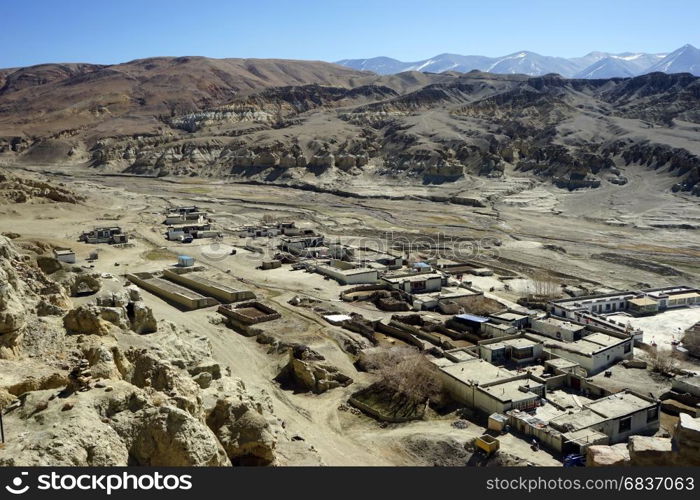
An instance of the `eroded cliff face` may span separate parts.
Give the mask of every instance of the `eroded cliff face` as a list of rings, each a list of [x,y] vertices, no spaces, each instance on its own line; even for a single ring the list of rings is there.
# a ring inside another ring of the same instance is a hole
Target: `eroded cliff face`
[[[252,391],[211,358],[209,341],[194,337],[171,323],[157,320],[142,301],[138,290],[108,275],[88,275],[93,285],[88,304],[76,306],[71,297],[76,276],[84,276],[87,270],[64,264],[49,267],[42,254],[49,249],[38,246],[31,251],[0,235],[0,384],[0,404],[4,411],[5,446],[0,450],[0,464],[18,466],[51,465],[98,466],[121,465],[190,466],[275,465],[277,442],[290,440],[274,413],[271,400],[265,392]],[[37,265],[42,258],[45,271]]]
[[[700,80],[690,75],[651,74],[629,79],[571,80],[554,75],[531,77],[473,72],[464,74],[378,76],[364,73],[343,76],[342,85],[315,73],[309,85],[294,77],[295,85],[250,84],[194,99],[202,90],[183,89],[175,98],[169,94],[169,107],[150,105],[148,97],[138,96],[90,107],[90,120],[101,126],[61,127],[58,120],[50,132],[0,137],[0,154],[11,161],[88,163],[97,169],[141,175],[222,177],[291,184],[302,179],[312,184],[333,183],[339,186],[350,176],[368,175],[427,183],[455,181],[467,175],[492,177],[531,176],[570,190],[628,183],[625,171],[652,169],[674,179],[673,192],[700,194],[697,125],[700,121]],[[158,62],[152,70],[140,65],[138,71],[183,72],[191,62]],[[33,89],[31,78],[26,87],[0,96],[12,103],[22,93]],[[14,109],[10,106],[0,109],[0,124]],[[163,81],[168,90],[180,80]],[[91,76],[107,70],[91,69]]]

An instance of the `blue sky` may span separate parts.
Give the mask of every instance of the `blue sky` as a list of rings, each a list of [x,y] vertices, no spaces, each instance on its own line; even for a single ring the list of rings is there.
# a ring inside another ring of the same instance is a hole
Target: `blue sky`
[[[24,66],[46,62],[76,62],[113,63],[151,56],[268,57],[333,61],[348,58],[360,58],[384,55],[410,61],[423,59],[444,52],[498,56],[522,50],[567,57],[580,56],[592,50],[616,52],[629,51],[668,52],[688,43],[700,47],[700,3],[696,0],[610,0],[606,1],[540,0],[499,1],[441,0],[352,0],[256,0],[252,1],[174,0],[90,0],[0,0],[0,67]]]

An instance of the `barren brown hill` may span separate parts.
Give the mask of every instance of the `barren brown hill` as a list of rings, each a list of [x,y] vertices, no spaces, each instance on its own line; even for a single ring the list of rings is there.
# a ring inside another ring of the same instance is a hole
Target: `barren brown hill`
[[[115,65],[67,64],[47,64],[12,70],[0,70],[0,136],[48,135],[102,124],[96,134],[153,132],[158,126],[157,116],[186,113],[226,103],[238,95],[264,88],[312,83],[347,87],[356,79],[363,77],[364,73],[324,62],[246,59],[213,59],[202,57],[164,57],[137,60]]]
[[[567,79],[555,74],[535,77],[478,72],[429,74],[413,72],[382,76],[321,62],[182,57],[145,59],[117,65],[53,64],[0,71],[0,160],[35,164],[78,163],[113,173],[166,176],[206,176],[342,189],[357,179],[381,178],[387,182],[429,184],[453,182],[473,175],[504,179],[511,175],[545,179],[564,189],[597,188],[606,183],[622,187],[634,171],[654,172],[652,180],[661,190],[700,195],[700,78],[691,75],[654,73],[633,78]]]

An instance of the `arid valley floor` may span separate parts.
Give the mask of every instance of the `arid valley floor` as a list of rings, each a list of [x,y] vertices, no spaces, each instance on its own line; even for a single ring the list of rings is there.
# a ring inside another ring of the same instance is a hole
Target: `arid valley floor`
[[[20,253],[39,254],[53,248],[71,248],[75,253],[77,266],[110,282],[126,283],[126,274],[160,271],[176,264],[178,254],[192,256],[207,276],[229,286],[249,290],[281,314],[281,319],[260,324],[256,335],[246,336],[226,325],[214,306],[186,312],[143,289],[139,293],[159,324],[156,332],[143,335],[112,328],[108,336],[119,350],[162,348],[170,363],[184,346],[210,343],[212,359],[233,377],[242,381],[249,396],[263,402],[270,436],[254,440],[274,442],[271,462],[280,465],[461,465],[478,459],[464,445],[485,432],[485,424],[477,419],[457,426],[458,410],[428,411],[423,419],[401,423],[381,423],[347,405],[351,394],[375,381],[375,374],[356,369],[357,351],[371,346],[363,336],[325,321],[324,314],[358,314],[370,321],[389,320],[394,313],[380,310],[368,301],[340,301],[340,292],[351,287],[285,263],[274,269],[258,269],[276,253],[268,238],[240,238],[237,228],[263,221],[289,220],[326,236],[326,242],[389,249],[394,238],[415,243],[407,261],[425,261],[436,257],[482,262],[484,267],[509,270],[510,276],[468,276],[472,286],[510,310],[526,310],[517,301],[531,294],[537,283],[545,282],[559,291],[565,286],[599,290],[628,290],[683,285],[700,288],[700,204],[697,197],[658,188],[660,183],[673,184],[652,170],[629,170],[627,185],[569,191],[511,172],[499,179],[467,176],[449,184],[408,186],[358,176],[342,188],[353,196],[279,186],[261,185],[217,179],[107,175],[81,165],[25,165],[4,167],[3,173],[66,188],[80,198],[74,204],[37,197],[18,203],[5,200],[0,205],[0,231]],[[31,415],[5,415],[6,446],[0,450],[0,461],[8,465],[53,462],[92,464],[95,453],[80,451],[73,460],[27,436],[17,442],[17,433],[40,433],[38,418],[58,403],[49,394],[59,389],[72,365],[68,362],[90,335],[57,336],[51,345],[39,345],[33,335],[26,332],[0,361],[0,385],[6,390],[32,380],[48,380],[53,375],[62,382],[34,384],[33,393],[48,401]],[[290,356],[284,346],[305,345],[353,382],[319,394],[289,390],[275,380]],[[191,244],[166,240],[163,215],[175,207],[193,205],[206,212],[222,239],[195,239]],[[500,435],[500,453],[492,464],[562,465],[562,456],[542,448],[532,451],[529,439],[511,433]],[[647,369],[615,367],[611,378],[596,375],[594,379],[658,396],[670,389],[670,379]],[[94,227],[119,225],[131,238],[127,246],[77,242],[81,233]],[[142,450],[134,451],[127,442],[127,463],[164,464]],[[115,398],[126,378],[123,371],[106,369],[100,378],[115,386]],[[687,328],[700,321],[700,306],[686,309],[676,328]],[[672,436],[678,417],[663,412],[658,436]],[[28,324],[43,322],[45,328],[60,328],[62,313],[27,320]],[[65,309],[91,303],[94,295],[67,298]],[[92,423],[88,411],[76,419],[98,435],[100,423]],[[132,372],[130,383],[153,395],[157,377],[147,384],[138,384]],[[699,371],[698,361],[679,359],[677,369]],[[403,345],[402,341],[378,334],[379,346]],[[80,440],[74,431],[62,429],[55,439]],[[479,198],[481,207],[453,202],[458,197]],[[247,450],[238,455],[261,457],[259,452]],[[118,463],[121,458],[107,457],[102,464]],[[73,409],[56,418],[78,411],[81,403],[75,401]],[[635,348],[634,356],[644,359],[647,353]],[[69,396],[83,398],[100,389]],[[175,338],[165,324],[176,324]],[[432,318],[444,319],[448,317],[432,311]],[[136,371],[141,361],[130,357]],[[155,448],[166,445],[154,437]],[[219,464],[207,458],[201,464]],[[99,258],[87,262],[94,251]],[[229,459],[236,461],[224,443]]]

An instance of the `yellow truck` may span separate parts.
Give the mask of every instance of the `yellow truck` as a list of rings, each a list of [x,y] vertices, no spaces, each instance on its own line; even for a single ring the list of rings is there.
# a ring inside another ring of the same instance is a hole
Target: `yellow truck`
[[[496,452],[500,448],[500,443],[498,439],[491,436],[487,434],[475,438],[475,446],[485,452],[487,456],[489,456]]]

